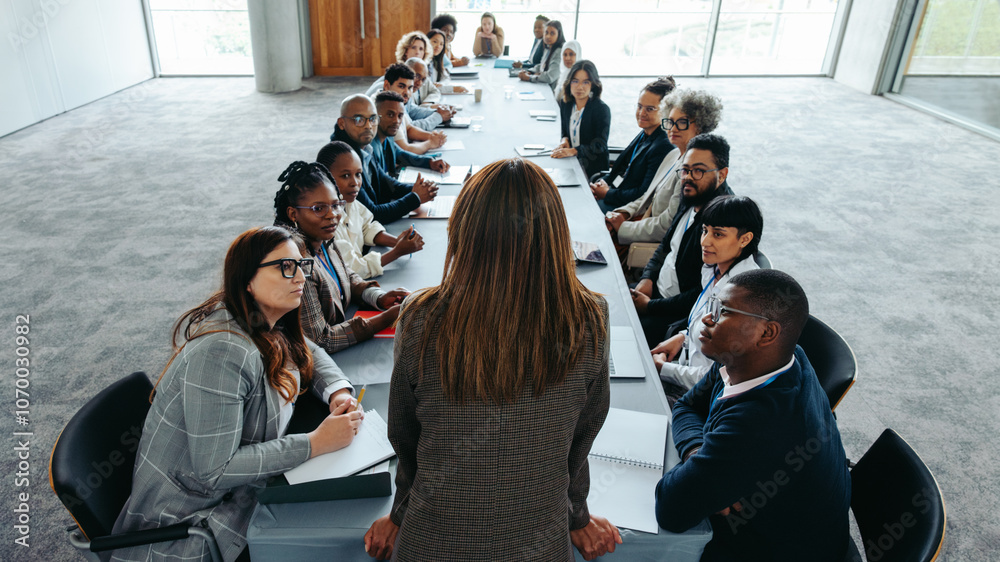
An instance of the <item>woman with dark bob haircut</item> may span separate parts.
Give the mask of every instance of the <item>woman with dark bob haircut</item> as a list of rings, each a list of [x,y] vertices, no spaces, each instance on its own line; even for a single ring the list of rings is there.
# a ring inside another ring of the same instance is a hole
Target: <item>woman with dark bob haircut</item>
[[[609,162],[608,137],[610,132],[611,118],[610,108],[600,99],[603,88],[596,66],[590,60],[580,60],[573,65],[562,88],[559,104],[561,116],[562,140],[551,156],[555,158],[577,157],[589,177],[610,167]]]
[[[469,561],[474,560],[535,561],[572,561],[574,544],[588,560],[614,550],[621,539],[615,526],[588,511],[589,468],[587,456],[609,409],[608,306],[603,297],[587,289],[576,276],[568,225],[559,191],[544,171],[533,163],[517,158],[491,163],[469,179],[457,200],[448,226],[448,245],[442,284],[413,294],[400,312],[389,401],[389,438],[398,456],[395,499],[390,514],[376,521],[364,536],[369,556],[399,560]]]
[[[734,275],[759,268],[755,259],[762,234],[763,220],[759,206],[751,199],[744,196],[722,196],[714,198],[702,211],[703,223],[701,242],[703,263],[702,276],[702,290],[688,317],[688,328],[653,348],[654,361],[669,398],[675,400],[692,387],[708,372],[714,361],[702,354],[699,337],[706,316],[710,315],[715,297]]]
[[[178,319],[173,332],[174,346],[181,334],[184,339],[158,381],[143,428],[134,470],[131,493],[112,530],[115,534],[178,524],[201,525],[211,530],[225,561],[246,556],[246,530],[256,502],[256,492],[268,477],[286,472],[315,456],[349,446],[361,421],[348,379],[324,351],[304,337],[299,319],[299,306],[306,277],[315,272],[312,259],[301,257],[302,241],[282,227],[254,228],[240,235],[229,248],[224,264],[222,289]],[[206,541],[191,538],[115,550],[112,560],[211,559]],[[312,433],[285,435],[298,397],[309,387],[330,407],[330,414]]]

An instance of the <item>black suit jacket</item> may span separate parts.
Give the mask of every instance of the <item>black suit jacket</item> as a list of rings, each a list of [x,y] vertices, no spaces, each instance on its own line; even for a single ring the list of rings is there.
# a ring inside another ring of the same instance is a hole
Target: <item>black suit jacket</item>
[[[695,303],[701,290],[701,272],[703,264],[700,239],[703,223],[700,211],[694,215],[690,225],[684,233],[679,246],[675,265],[680,291],[678,295],[667,298],[653,298],[647,306],[647,314],[679,320],[687,317]],[[642,278],[651,280],[655,286],[666,258],[670,251],[670,241],[677,228],[681,228],[680,221],[691,206],[683,203],[678,209],[669,228],[662,241],[643,271]],[[734,195],[727,182],[717,188],[715,196]]]
[[[341,140],[353,148],[363,162],[368,158],[368,164],[364,170],[362,188],[357,199],[373,213],[375,220],[383,224],[387,224],[408,215],[412,211],[416,210],[420,205],[419,197],[412,192],[413,185],[397,181],[376,163],[373,157],[369,159],[339,125],[331,136],[331,140]]]
[[[537,65],[541,62],[545,50],[545,46],[542,39],[535,38],[532,48],[534,52],[530,58],[523,62],[525,67],[529,67]]]
[[[583,112],[580,127],[580,145],[577,149],[577,157],[586,172],[588,178],[597,173],[609,168],[608,138],[610,133],[611,115],[609,107],[602,100],[593,98],[588,101]],[[561,116],[562,138],[570,138],[570,118],[575,106],[575,99],[568,102],[559,102]]]
[[[662,128],[657,127],[651,135],[647,142],[632,156],[637,144],[645,137],[645,132],[640,132],[620,155],[610,173],[603,178],[609,186],[613,186],[614,178],[623,177],[619,187],[610,189],[604,199],[605,205],[612,208],[621,207],[629,203],[645,193],[664,157],[673,147]],[[633,160],[630,167],[629,163],[631,158]]]

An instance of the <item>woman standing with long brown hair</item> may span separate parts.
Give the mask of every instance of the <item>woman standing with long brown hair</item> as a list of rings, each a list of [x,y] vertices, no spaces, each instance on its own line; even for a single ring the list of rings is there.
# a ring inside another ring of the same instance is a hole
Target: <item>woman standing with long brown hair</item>
[[[588,512],[589,472],[587,454],[609,411],[608,309],[603,297],[585,288],[577,279],[568,226],[558,190],[541,168],[524,160],[514,159],[491,163],[469,180],[459,196],[450,220],[444,277],[440,285],[415,294],[404,305],[398,326],[389,404],[389,437],[399,457],[392,513],[376,522],[366,535],[366,550],[375,557],[393,556],[398,560],[573,560],[571,542],[589,559],[612,550],[620,540],[616,527]]]

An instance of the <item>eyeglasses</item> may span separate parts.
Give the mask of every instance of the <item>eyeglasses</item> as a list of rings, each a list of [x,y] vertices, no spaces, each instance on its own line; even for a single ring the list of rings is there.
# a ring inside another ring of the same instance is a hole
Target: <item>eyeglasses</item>
[[[318,204],[311,206],[293,206],[297,209],[308,209],[314,212],[320,218],[325,217],[332,207],[335,214],[342,214],[345,208],[346,202],[341,200],[333,204]]]
[[[364,126],[366,121],[372,125],[376,125],[379,120],[379,116],[376,114],[369,117],[367,117],[360,115],[356,115],[347,119],[351,120],[354,124],[354,125],[359,127]]]
[[[591,86],[592,82],[589,80],[582,80],[572,79],[570,83],[572,84],[570,85],[578,85]]]
[[[290,279],[294,278],[298,268],[301,268],[305,277],[310,277],[313,269],[314,260],[311,258],[305,258],[300,260],[296,260],[291,258],[285,258],[263,263],[258,266],[258,269],[261,268],[274,265],[280,265],[281,272],[283,277]]]
[[[770,321],[772,320],[764,316],[732,308],[723,305],[716,295],[709,298],[708,309],[708,313],[711,317],[712,322],[715,323],[719,322],[723,313],[737,313]]]
[[[675,121],[675,120],[669,118],[665,118],[661,120],[661,126],[665,131],[669,131],[674,127],[676,127],[678,131],[683,131],[688,130],[691,121],[687,118],[682,118]]]
[[[676,170],[676,174],[680,177],[689,176],[696,181],[701,180],[706,172],[713,172],[721,170],[720,168],[712,169],[691,168],[685,167],[681,167]]]

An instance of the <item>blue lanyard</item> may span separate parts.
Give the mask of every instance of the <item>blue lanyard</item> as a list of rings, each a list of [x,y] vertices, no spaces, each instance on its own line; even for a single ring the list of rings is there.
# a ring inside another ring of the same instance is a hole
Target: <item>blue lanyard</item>
[[[706,285],[698,297],[694,306],[693,306],[688,318],[688,326],[691,327],[693,323],[693,319],[700,311],[705,306],[700,303],[705,294],[715,283],[719,271],[717,267],[714,270],[715,273],[712,278]]]
[[[338,294],[342,294],[341,282],[339,276],[333,267],[325,244],[322,244],[321,246],[323,253],[326,258],[326,261],[320,260],[320,261],[323,266],[330,274],[333,278],[335,282]]]

